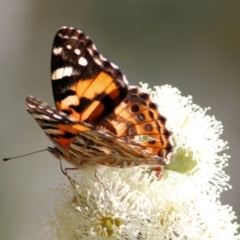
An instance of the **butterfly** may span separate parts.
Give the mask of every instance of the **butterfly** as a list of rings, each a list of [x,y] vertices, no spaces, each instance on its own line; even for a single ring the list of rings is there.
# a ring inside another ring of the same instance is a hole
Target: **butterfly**
[[[48,147],[49,152],[59,159],[64,159],[79,168],[85,165],[105,165],[115,167],[127,167],[136,166],[159,167],[169,164],[172,147],[170,140],[170,133],[166,127],[166,118],[159,113],[157,105],[151,101],[150,96],[137,87],[129,85],[124,75],[118,67],[100,54],[90,38],[81,31],[70,27],[62,27],[56,34],[53,42],[51,62],[51,76],[53,93],[56,109],[32,96],[26,97],[27,109],[53,143],[55,147]]]

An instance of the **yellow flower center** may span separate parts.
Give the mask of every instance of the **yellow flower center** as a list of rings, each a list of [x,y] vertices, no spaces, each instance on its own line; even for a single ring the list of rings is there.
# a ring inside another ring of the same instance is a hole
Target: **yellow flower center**
[[[102,218],[101,221],[102,222],[101,225],[103,229],[104,227],[107,231],[108,236],[111,236],[113,233],[113,226],[119,227],[121,224],[121,219],[117,218],[113,219],[109,218]]]

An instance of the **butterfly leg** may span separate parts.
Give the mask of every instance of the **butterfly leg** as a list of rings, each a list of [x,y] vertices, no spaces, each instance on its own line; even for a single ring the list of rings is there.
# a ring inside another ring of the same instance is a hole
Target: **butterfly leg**
[[[99,181],[100,185],[101,183],[102,185],[103,186],[105,190],[109,192],[109,190],[105,185],[98,174],[97,170],[95,170],[95,175],[94,173],[95,178]]]
[[[65,168],[64,171],[61,167],[61,169],[63,173],[68,179],[73,188],[75,193],[73,199],[72,198],[72,203],[75,203],[77,199],[75,190],[76,190],[77,185],[78,185],[76,181],[72,178],[70,176],[68,173],[68,171],[79,170],[79,168]]]
[[[72,179],[68,173],[68,171],[79,170],[79,168],[65,168],[63,172],[65,176],[66,176],[73,187],[75,189],[77,184],[75,180],[73,178]]]

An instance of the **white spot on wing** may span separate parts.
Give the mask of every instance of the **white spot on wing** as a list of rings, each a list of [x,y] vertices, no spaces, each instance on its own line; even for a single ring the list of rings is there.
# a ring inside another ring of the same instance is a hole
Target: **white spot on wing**
[[[36,108],[36,106],[31,104],[28,104],[28,107],[32,108]]]
[[[72,49],[72,46],[71,45],[67,45],[66,48],[70,50]]]
[[[95,45],[96,44],[92,44],[92,48],[96,51],[97,49]]]
[[[116,68],[114,69],[119,69],[119,67],[113,63],[111,62],[112,67]]]
[[[67,117],[66,113],[62,112],[59,112],[59,116],[60,115],[64,117]]]
[[[42,115],[42,118],[49,120],[50,120],[50,117],[46,115]]]
[[[93,56],[94,56],[94,51],[90,48],[87,49],[90,55]]]
[[[81,53],[80,49],[74,49],[74,53],[77,55],[80,55]]]
[[[97,64],[100,66],[103,66],[103,62],[97,58],[95,56],[94,60],[96,63]]]
[[[86,59],[87,58],[81,57],[80,57],[78,61],[78,63],[82,66],[86,66],[88,63]]]
[[[78,37],[76,36],[71,36],[71,39],[75,39],[78,40]]]
[[[58,33],[57,35],[61,38],[63,37],[62,33]]]
[[[57,114],[53,114],[53,118],[54,117],[58,119],[62,119],[62,117],[61,116]]]
[[[53,54],[55,55],[59,55],[61,53],[62,49],[62,47],[55,47],[57,48],[53,48]]]
[[[49,109],[46,109],[47,112],[51,114],[53,113],[53,111]]]
[[[107,59],[100,54],[99,55],[100,59],[103,61],[107,61]]]
[[[65,68],[60,68],[55,70],[52,74],[52,80],[56,80],[64,78],[62,77],[70,76],[72,75],[73,69],[72,67],[63,67]]]

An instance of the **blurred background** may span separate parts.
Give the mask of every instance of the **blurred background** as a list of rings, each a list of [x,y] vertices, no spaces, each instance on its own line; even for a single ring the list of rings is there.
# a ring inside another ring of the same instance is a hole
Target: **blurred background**
[[[211,107],[210,115],[215,115],[218,120],[222,121],[224,128],[223,139],[228,141],[230,149],[226,152],[232,156],[226,171],[231,177],[232,189],[222,194],[222,202],[233,206],[234,211],[240,217],[240,176],[239,172],[240,110],[240,1],[150,1],[95,1],[91,0],[67,1],[42,1],[20,0],[16,1],[0,1],[0,26],[1,30],[0,51],[0,124],[0,157],[10,157],[46,148],[51,143],[25,109],[25,97],[31,94],[54,106],[50,78],[50,57],[52,41],[55,33],[62,25],[73,26],[82,30],[92,38],[103,55],[122,68],[131,84],[137,84],[141,81],[148,82],[150,86],[168,84],[176,87],[185,95],[192,95],[194,102],[202,107]],[[54,207],[39,201],[45,198],[44,192],[51,187],[56,187],[62,177],[59,167],[59,162],[47,152],[38,154],[0,164],[0,239],[13,240],[39,239],[41,235],[39,227],[38,217],[45,208]]]

